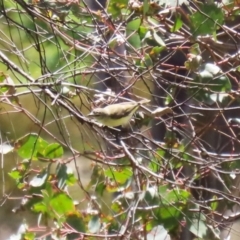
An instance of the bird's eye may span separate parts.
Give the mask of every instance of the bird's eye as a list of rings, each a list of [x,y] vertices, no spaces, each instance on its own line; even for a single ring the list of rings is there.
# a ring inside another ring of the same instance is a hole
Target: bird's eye
[[[94,113],[93,111],[94,115],[99,115],[101,113],[98,111],[94,111]]]

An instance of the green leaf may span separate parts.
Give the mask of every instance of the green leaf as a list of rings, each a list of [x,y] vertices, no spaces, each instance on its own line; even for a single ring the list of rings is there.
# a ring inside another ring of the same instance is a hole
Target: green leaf
[[[139,49],[141,46],[141,40],[138,31],[141,23],[141,19],[140,18],[136,18],[128,23],[126,27],[127,38],[130,45],[131,44],[135,49]]]
[[[98,165],[95,165],[92,172],[91,179],[91,180],[88,186],[90,188],[92,188],[92,186],[95,186],[95,190],[101,197],[106,188],[105,179],[105,174],[103,168]]]
[[[128,0],[111,0],[111,2],[110,0],[107,8],[107,12],[114,18],[121,16],[121,13],[122,9],[126,9],[128,5]]]
[[[77,181],[70,167],[69,167],[65,164],[58,164],[56,171],[56,175],[58,180],[58,186],[60,189],[64,189],[66,185],[70,186],[74,184]]]
[[[69,214],[75,211],[75,207],[73,201],[67,194],[63,193],[55,193],[51,199],[50,197],[50,201],[49,203],[51,207],[51,211],[56,212],[59,216]]]
[[[144,201],[150,206],[152,206],[158,204],[159,204],[160,201],[159,196],[157,191],[157,187],[153,187],[155,186],[151,187],[148,187],[145,192],[143,192]]]
[[[209,34],[214,35],[218,27],[218,24],[223,24],[224,20],[224,14],[222,9],[216,5],[214,4],[202,4],[201,8],[200,6],[200,11],[196,11],[195,13],[190,16],[192,33],[194,36],[205,35]]]
[[[28,174],[31,163],[29,160],[23,160],[22,162],[18,164],[16,168],[15,168],[10,172],[8,173],[10,177],[11,177],[16,181],[17,185],[18,188],[20,189],[24,188],[27,183],[24,180],[25,176]]]
[[[171,28],[171,32],[176,32],[177,31],[182,27],[183,23],[181,19],[181,15],[178,13],[176,13],[175,16],[175,21],[173,27]]]
[[[149,6],[150,8],[148,0],[143,0],[143,16],[144,14],[144,17],[149,10]]]
[[[211,199],[215,201],[211,202],[210,206],[213,211],[215,211],[217,209],[219,202],[219,200],[217,196],[215,195],[212,197],[213,198]]]
[[[223,93],[212,93],[214,94],[209,94],[209,99],[211,99],[213,103],[214,103],[218,102],[223,103],[224,99],[225,99],[230,95]],[[208,102],[210,102],[209,100]]]
[[[107,224],[110,224],[108,228],[108,232],[110,233],[114,233],[119,232],[121,227],[119,226],[120,224],[118,223],[120,222],[114,219],[111,219],[110,222],[108,218],[107,220]]]
[[[128,188],[129,188],[130,184],[131,186],[132,178],[130,178],[128,179],[123,183],[122,184],[118,183],[115,179],[109,179],[105,185],[106,186],[106,190],[109,192],[116,192],[123,191]]]
[[[32,209],[34,212],[41,213],[47,213],[48,209],[46,205],[43,201],[39,201],[33,205]],[[50,211],[49,214],[51,213]]]
[[[156,222],[163,225],[165,229],[170,230],[177,228],[179,225],[179,221],[181,221],[183,215],[182,211],[180,207],[172,206],[161,206],[155,214],[158,218]]]
[[[138,32],[141,40],[145,38],[146,35],[149,30],[149,28],[145,26],[141,25],[139,28]],[[239,68],[240,70],[240,65]]]
[[[77,213],[75,212],[72,214],[67,215],[66,222],[66,223],[78,232],[82,232],[85,233],[86,231],[86,230],[85,224],[81,215],[77,212]],[[70,240],[74,240],[79,238],[80,237],[78,233],[71,233],[67,235],[67,239]]]
[[[99,216],[92,216],[91,219],[88,224],[88,228],[90,233],[98,233],[99,231],[101,226],[101,222]]]
[[[44,157],[53,159],[55,158],[59,158],[63,156],[63,149],[61,145],[57,143],[54,143],[50,144],[44,149],[43,154]]]
[[[115,212],[116,213],[120,213],[122,211],[122,207],[120,201],[114,201],[111,205],[111,210]]]
[[[9,94],[9,95],[17,93],[16,92],[16,90],[14,86],[14,82],[12,78],[6,75],[2,72],[0,72],[0,83],[4,84],[13,85],[11,86],[4,86],[0,87],[0,93],[5,94]],[[8,99],[12,100],[12,97],[8,97]]]
[[[158,35],[156,31],[153,30],[152,34],[153,36],[153,38],[160,46],[165,47],[166,47],[166,45],[163,39]]]
[[[221,75],[221,76],[214,79],[215,82],[216,80],[217,84],[219,84],[218,88],[215,89],[215,91],[224,92],[230,91],[232,87],[231,83],[227,75]]]
[[[9,173],[8,174],[9,176],[16,180],[18,180],[22,178],[23,177],[21,172],[15,169],[13,170]]]
[[[136,33],[132,34],[129,38],[128,36],[128,42],[131,46],[132,45],[133,48],[137,50],[138,49],[141,47],[141,40],[138,33]]]
[[[132,170],[133,169],[125,167],[127,168],[116,169],[114,168],[108,168],[105,172],[105,176],[106,176],[112,179],[118,183],[123,184],[130,178],[131,178],[133,173],[132,174]]]
[[[28,240],[32,240],[36,239],[36,234],[34,232],[30,231],[28,232],[26,232],[23,234],[21,239]]]
[[[32,133],[28,135],[27,135],[22,138],[18,139],[16,143],[15,142],[15,146],[17,146],[17,152],[20,157],[25,158],[30,158],[34,160],[37,160],[37,155],[38,153],[42,153],[45,148],[47,147],[48,143],[36,134]]]
[[[188,223],[190,227],[189,230],[197,237],[202,239],[206,239],[208,230],[208,228],[206,223],[206,219],[204,215],[200,213],[198,214],[194,214],[189,218],[187,218]]]
[[[166,184],[165,186],[160,186],[159,189],[159,194],[161,198],[162,203],[166,205],[170,205],[178,203],[181,203],[179,202],[186,204],[188,199],[190,198],[190,194],[188,191],[181,189],[176,189],[169,190],[169,188]]]
[[[164,49],[165,51],[165,47],[161,47],[158,46],[154,47],[153,47],[149,53],[149,55],[150,55],[152,59],[159,59],[160,54]]]
[[[152,59],[151,58],[149,54],[145,54],[144,57],[144,63],[143,61],[144,66],[148,67],[152,67],[153,65]]]
[[[39,201],[39,198],[37,202],[33,203],[32,209],[33,211],[45,214],[49,217],[53,219],[55,219],[60,223],[64,222],[68,214],[74,213],[75,211],[75,207],[73,201],[66,193],[62,192],[60,192],[54,193],[55,190],[53,189],[51,184],[46,184],[45,190],[41,190],[42,195],[42,199],[43,200]]]
[[[195,80],[191,84],[198,83],[195,85],[199,87],[195,90],[191,90],[189,91],[192,96],[193,94],[195,98],[208,104],[212,104],[216,102],[220,102],[222,103],[224,99],[228,96],[227,92],[231,90],[232,86],[230,81],[227,75],[223,74],[220,68],[214,64],[212,63],[207,63],[201,67],[201,69],[194,79]]]
[[[198,78],[196,78],[200,83],[204,83],[204,86],[208,88],[213,91],[219,92],[223,92],[230,91],[231,89],[231,83],[227,75],[222,75],[219,67],[213,64],[208,64],[210,63],[206,64],[203,70],[199,72]],[[219,76],[219,77],[217,76],[218,74]]]
[[[159,172],[161,168],[161,163],[157,161],[159,160],[156,159],[151,159],[151,160],[148,167],[149,167],[150,170],[156,173],[157,172]]]
[[[106,189],[106,184],[104,182],[100,182],[98,183],[97,184],[95,190],[97,194],[99,194],[101,197]]]
[[[233,172],[237,172],[235,171],[240,169],[240,159],[235,159],[235,160],[231,162],[229,166],[231,171]]]

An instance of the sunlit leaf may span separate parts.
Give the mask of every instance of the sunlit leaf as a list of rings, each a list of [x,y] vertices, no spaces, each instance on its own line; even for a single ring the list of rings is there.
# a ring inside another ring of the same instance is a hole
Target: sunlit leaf
[[[159,197],[157,189],[157,187],[153,187],[155,186],[151,187],[148,187],[145,192],[142,193],[144,194],[143,197],[145,198],[143,198],[148,204],[149,205],[154,205],[159,203]]]
[[[188,4],[188,0],[160,0],[160,5],[171,7],[174,7],[182,5],[183,3]]]
[[[210,94],[209,96],[211,100],[215,103],[216,102],[220,102],[221,104],[224,100],[225,99],[230,95],[223,93],[212,93],[214,94]]]
[[[171,239],[169,235],[168,234],[168,233],[164,227],[160,225],[159,225],[155,227],[147,234],[147,240],[154,240],[158,239],[161,240],[159,239],[164,240],[169,240]]]
[[[32,178],[32,179],[29,184],[33,187],[39,187],[41,186],[46,182],[49,175],[47,171],[48,170],[43,170],[42,173],[38,174]]]
[[[146,34],[149,30],[149,28],[145,26],[141,25],[139,28],[138,32],[141,40],[145,38]],[[240,70],[240,67],[239,68]]]
[[[15,148],[17,148],[17,152],[21,158],[31,158],[34,160],[38,159],[37,158],[37,154],[40,153],[42,153],[45,148],[47,147],[48,143],[39,136],[36,134],[32,133],[28,135],[27,135],[22,138],[18,139],[16,143],[15,144]]]
[[[12,170],[9,174],[9,177],[10,175],[13,179],[17,180],[23,177],[20,171],[19,171],[15,169],[16,170]]]
[[[160,46],[165,47],[166,47],[166,45],[162,37],[158,34],[156,33],[158,32],[153,31],[152,34],[153,34],[153,38]]]
[[[194,90],[190,90],[190,94],[194,94],[194,97],[201,101],[203,101],[208,104],[212,104],[216,102],[223,102],[223,101],[228,95],[224,93],[226,93],[231,90],[232,86],[230,81],[227,75],[222,73],[221,69],[219,67],[212,63],[205,63],[201,68],[195,78],[193,84],[197,83],[198,88],[197,88],[195,93]]]
[[[53,159],[54,158],[58,158],[63,156],[63,149],[61,145],[57,143],[51,143],[53,144],[49,144],[44,150],[43,152],[44,156],[43,154],[44,157]]]
[[[14,150],[14,147],[8,144],[2,143],[4,144],[0,144],[0,154],[4,154],[3,155],[8,153]]]
[[[131,179],[133,172],[132,174],[132,169],[130,168],[124,168],[118,169],[110,168],[105,171],[105,176],[106,176],[113,179],[117,182],[121,184],[125,183],[130,177]]]
[[[53,211],[55,211],[60,215],[70,213],[75,211],[75,207],[73,201],[67,194],[63,193],[56,193],[58,194],[54,194],[54,195],[50,200],[50,204],[53,209]]]
[[[40,201],[36,203],[35,203],[33,207],[32,208],[33,211],[39,213],[46,213],[48,209],[48,208],[44,202]],[[51,212],[48,213],[51,214]]]
[[[240,124],[240,118],[229,118],[228,121],[230,124]]]

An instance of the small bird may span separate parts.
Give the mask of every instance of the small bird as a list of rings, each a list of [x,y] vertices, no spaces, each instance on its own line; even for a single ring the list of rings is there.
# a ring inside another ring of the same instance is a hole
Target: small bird
[[[94,119],[98,122],[106,126],[111,127],[123,126],[127,125],[130,121],[134,113],[137,111],[141,104],[147,103],[151,101],[146,99],[138,102],[125,102],[113,104],[107,106],[102,108],[96,108],[87,116]]]

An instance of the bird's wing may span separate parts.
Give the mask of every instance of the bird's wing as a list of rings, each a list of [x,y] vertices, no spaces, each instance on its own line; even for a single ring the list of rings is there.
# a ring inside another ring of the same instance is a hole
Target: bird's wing
[[[124,117],[130,114],[130,113],[134,108],[138,108],[139,106],[139,104],[135,102],[130,103],[128,102],[122,102],[124,103],[117,104],[113,104],[108,106],[108,112],[110,116],[111,114],[111,117],[118,118]],[[127,105],[128,107],[125,106]]]

